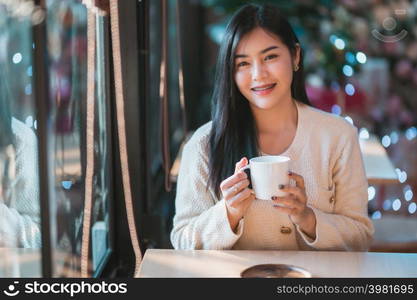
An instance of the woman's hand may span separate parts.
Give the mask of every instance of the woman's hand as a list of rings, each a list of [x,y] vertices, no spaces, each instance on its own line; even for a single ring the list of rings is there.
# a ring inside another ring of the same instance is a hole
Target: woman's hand
[[[288,185],[279,187],[281,191],[288,193],[287,196],[281,197],[271,197],[275,204],[274,208],[284,213],[288,214],[293,223],[299,226],[299,228],[311,238],[314,239],[316,238],[316,220],[315,215],[312,209],[307,206],[307,198],[305,190],[304,180],[302,176],[293,172],[289,172],[290,179],[295,180],[297,186],[293,187]]]
[[[249,181],[245,172],[239,170],[248,164],[248,161],[246,157],[243,157],[236,165],[234,174],[226,179],[220,184],[220,188],[222,193],[223,198],[225,199],[228,219],[232,230],[235,232],[238,224],[244,215],[246,211],[252,202],[255,198],[252,190],[248,188],[250,182]]]

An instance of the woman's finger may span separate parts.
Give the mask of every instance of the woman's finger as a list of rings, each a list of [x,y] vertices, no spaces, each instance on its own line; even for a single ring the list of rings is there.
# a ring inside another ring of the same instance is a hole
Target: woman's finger
[[[278,197],[275,199],[273,199],[273,202],[278,205],[282,205],[288,208],[299,209],[303,209],[305,205],[299,201],[298,200],[295,196],[289,195],[288,196],[282,197]]]
[[[243,157],[240,161],[236,163],[235,168],[235,172],[234,172],[235,174],[238,173],[241,168],[245,167],[248,163],[248,161],[246,157]]]
[[[277,205],[273,205],[273,208],[283,213],[288,215],[292,215],[294,213],[294,209],[286,207],[284,207]]]
[[[298,198],[298,200],[299,200],[304,203],[306,202],[306,198],[305,191],[302,189],[298,187],[288,186],[290,185],[285,185],[282,187],[281,185],[280,190],[280,191],[292,194]]]
[[[247,199],[253,196],[252,192],[249,188],[245,188],[244,190],[237,194],[235,196],[228,200],[226,201],[228,202],[230,206],[235,208],[237,207],[243,202]]]
[[[300,188],[301,189],[305,189],[305,187],[304,178],[300,175],[294,172],[290,171],[289,170],[288,176],[289,174],[290,179],[292,179],[296,182],[296,186]]]
[[[228,189],[223,193],[223,197],[227,199],[234,197],[236,195],[244,189],[249,186],[249,180],[247,179],[245,179],[240,181]]]
[[[222,182],[220,185],[220,189],[223,191],[225,191],[234,185],[238,182],[242,180],[247,179],[247,176],[245,172],[239,172],[235,174],[222,181]]]

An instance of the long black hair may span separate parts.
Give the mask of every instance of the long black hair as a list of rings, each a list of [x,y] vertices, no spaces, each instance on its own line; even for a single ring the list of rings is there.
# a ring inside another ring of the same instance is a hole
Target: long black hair
[[[245,4],[232,17],[226,29],[219,52],[215,77],[215,85],[213,95],[212,126],[209,141],[209,179],[207,188],[211,187],[219,198],[220,196],[220,182],[233,174],[236,162],[245,156],[249,159],[259,155],[258,146],[258,135],[255,121],[248,102],[240,92],[237,87],[234,80],[234,57],[237,45],[244,35],[256,28],[260,27],[280,38],[283,43],[287,46],[291,54],[295,57],[298,39],[286,18],[281,15],[278,8],[270,4],[257,5],[253,4]],[[303,56],[302,49],[300,49],[300,58],[299,69],[294,73],[291,88],[292,97],[299,101],[309,105],[310,103],[306,94],[303,73]]]

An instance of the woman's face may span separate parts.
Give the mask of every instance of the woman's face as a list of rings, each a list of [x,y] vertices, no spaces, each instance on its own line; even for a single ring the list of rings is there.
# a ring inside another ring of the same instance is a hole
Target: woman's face
[[[270,109],[275,107],[287,99],[291,99],[291,86],[293,75],[293,67],[299,63],[299,47],[296,48],[296,54],[294,58],[285,44],[275,35],[258,27],[242,37],[236,49],[234,68],[234,78],[237,86],[242,95],[249,101],[252,108],[265,109]]]

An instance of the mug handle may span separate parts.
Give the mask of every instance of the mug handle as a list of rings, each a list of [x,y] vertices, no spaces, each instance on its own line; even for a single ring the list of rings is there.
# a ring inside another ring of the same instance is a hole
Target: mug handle
[[[247,176],[249,181],[249,186],[248,186],[251,190],[252,188],[251,176],[250,169],[250,164],[247,165],[239,170],[239,171],[243,171],[245,172]]]

